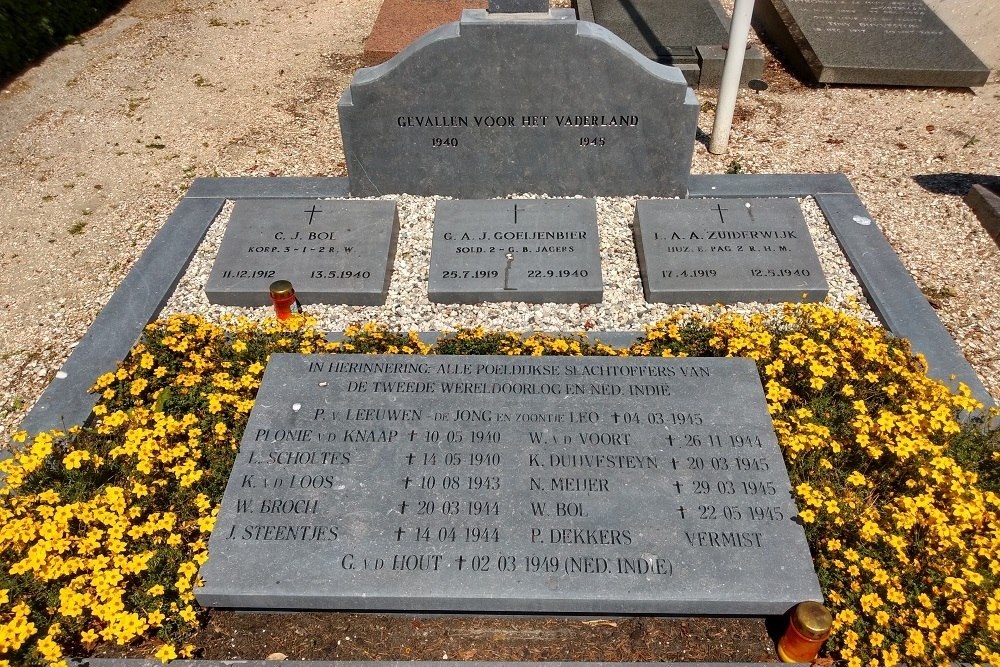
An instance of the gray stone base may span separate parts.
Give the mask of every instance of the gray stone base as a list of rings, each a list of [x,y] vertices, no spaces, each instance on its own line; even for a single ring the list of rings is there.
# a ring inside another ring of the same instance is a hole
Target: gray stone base
[[[715,45],[711,46],[701,45],[696,47],[698,53],[700,69],[700,75],[697,84],[699,88],[718,88],[721,84],[723,68],[727,50],[722,46]],[[763,78],[764,55],[760,48],[755,46],[748,49],[744,57],[744,62],[740,82],[744,86],[751,80]]]

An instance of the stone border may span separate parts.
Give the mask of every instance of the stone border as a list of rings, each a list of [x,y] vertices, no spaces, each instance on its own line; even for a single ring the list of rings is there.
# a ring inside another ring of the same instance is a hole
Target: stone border
[[[986,231],[1000,247],[1000,186],[996,186],[992,189],[980,184],[975,184],[965,196],[965,202],[973,211]]]
[[[209,226],[228,199],[311,198],[348,197],[348,183],[346,178],[197,178],[124,280],[18,428],[32,433],[85,423],[98,397],[86,391],[98,377],[124,359],[146,325],[155,319],[186,268]],[[954,388],[959,380],[969,386],[974,397],[988,406],[994,405],[992,398],[863,205],[845,174],[821,174],[817,175],[691,175],[689,183],[689,197],[815,197],[856,274],[876,314],[893,334],[911,340],[913,352],[925,355],[930,375]],[[592,332],[593,337],[609,338],[608,332]],[[856,215],[870,221],[869,225],[855,222]]]

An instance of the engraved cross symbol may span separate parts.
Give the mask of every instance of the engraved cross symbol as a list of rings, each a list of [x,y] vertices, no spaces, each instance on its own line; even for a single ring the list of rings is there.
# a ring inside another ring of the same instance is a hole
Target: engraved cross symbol
[[[519,209],[519,204],[515,204],[514,209],[514,225],[518,224],[518,214],[519,210],[520,210],[523,214],[524,210],[523,208]]]
[[[728,209],[722,208],[720,204],[717,203],[715,208],[711,209],[718,212],[720,217],[720,223],[724,224],[725,222],[723,215],[723,211],[728,211]]]
[[[685,517],[686,507],[685,509],[682,505],[676,510],[681,514],[681,518],[684,519]]]
[[[311,225],[313,218],[316,213],[323,212],[322,210],[317,209],[314,203],[311,208],[311,209],[303,211],[309,214],[309,219],[307,224]]]

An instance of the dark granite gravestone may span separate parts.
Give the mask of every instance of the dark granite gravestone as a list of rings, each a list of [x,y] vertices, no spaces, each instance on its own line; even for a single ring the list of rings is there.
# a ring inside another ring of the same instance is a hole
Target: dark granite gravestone
[[[750,359],[460,356],[310,355],[275,354],[271,357],[226,490],[196,594],[200,605],[244,609],[298,609],[619,614],[781,614],[800,601],[822,599],[813,567],[754,363]]]
[[[698,111],[698,102],[677,69],[654,64],[602,27],[575,19],[572,10],[551,10],[546,14],[490,14],[481,10],[465,10],[461,21],[430,31],[389,62],[359,70],[338,104],[352,195],[361,196],[395,193],[482,198],[529,192],[554,194],[686,196]]]
[[[336,303],[356,305],[377,305],[385,303],[396,245],[399,223],[395,203],[391,201],[347,201],[303,199],[239,201],[235,204],[222,243],[205,288],[209,301],[216,304],[242,306],[269,306],[268,286],[275,280],[290,280],[302,303]]]
[[[576,303],[597,303],[602,300],[603,288],[595,201],[591,199],[518,200],[445,200],[437,202],[433,229],[428,298],[435,303],[478,303],[486,301],[504,301]]]
[[[773,302],[822,300],[828,294],[828,287],[798,201],[794,199],[691,199],[683,200],[637,201],[633,230],[645,297],[650,302],[683,303],[730,303],[748,301]]]
[[[803,75],[821,83],[839,83],[914,86],[982,86],[987,80],[990,71],[979,59],[922,0],[757,0],[754,15],[763,23],[766,33],[782,50],[789,63]]]
[[[729,36],[729,19],[718,0],[577,0],[581,18],[586,18],[606,27],[648,58],[681,69],[690,86],[719,87]],[[759,47],[752,47],[745,55],[742,83],[761,77],[763,70],[763,55]]]

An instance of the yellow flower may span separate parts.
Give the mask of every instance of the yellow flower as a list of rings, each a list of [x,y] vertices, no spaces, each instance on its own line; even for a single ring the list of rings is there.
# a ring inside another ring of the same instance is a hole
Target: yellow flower
[[[854,486],[865,486],[867,482],[865,476],[860,472],[855,470],[848,476],[846,482]]]
[[[165,644],[153,655],[162,662],[166,663],[177,658],[177,653],[174,646],[171,644]]]

